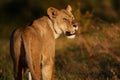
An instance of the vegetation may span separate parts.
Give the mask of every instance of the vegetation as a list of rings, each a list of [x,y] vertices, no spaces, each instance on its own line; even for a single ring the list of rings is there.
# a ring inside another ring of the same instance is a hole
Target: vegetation
[[[0,70],[0,80],[14,80],[13,78],[13,74],[12,67],[13,67],[11,58],[9,52],[9,42],[10,36],[13,30],[17,27],[23,26],[27,24],[29,22],[44,15],[46,15],[46,10],[49,6],[53,6],[59,9],[63,8],[68,4],[70,4],[73,8],[73,13],[75,17],[79,23],[79,30],[75,39],[66,39],[65,35],[62,35],[61,38],[57,39],[56,42],[56,50],[55,63],[54,80],[120,80],[120,22],[120,1],[110,0],[60,0],[56,1],[42,0],[44,1],[36,0],[1,0],[0,3],[0,11],[1,9],[0,18]]]

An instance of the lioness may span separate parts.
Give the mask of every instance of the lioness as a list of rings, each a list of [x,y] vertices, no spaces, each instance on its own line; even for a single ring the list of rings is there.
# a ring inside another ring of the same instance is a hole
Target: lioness
[[[77,22],[75,20],[71,12],[72,10],[71,6],[69,4],[66,9],[59,10],[53,7],[48,8],[47,13],[48,15],[33,21],[33,22],[25,27],[17,28],[12,34],[10,42],[10,50],[13,61],[14,67],[14,76],[15,80],[23,80],[25,71],[28,69],[31,74],[33,80],[40,80],[40,75],[42,75],[42,79],[45,80],[52,80],[52,77],[54,65],[55,49],[55,39],[62,33],[67,34],[65,35],[69,37],[67,38],[73,38],[75,35],[75,33],[78,28]]]

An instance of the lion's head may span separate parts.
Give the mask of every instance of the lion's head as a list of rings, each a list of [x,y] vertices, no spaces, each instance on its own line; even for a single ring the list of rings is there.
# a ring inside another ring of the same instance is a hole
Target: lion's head
[[[52,21],[54,26],[54,28],[56,32],[56,33],[61,34],[63,31],[64,35],[65,33],[68,38],[74,38],[75,36],[76,30],[78,30],[78,25],[76,21],[75,20],[74,16],[72,14],[72,9],[70,5],[68,5],[66,9],[59,10],[55,8],[52,7],[48,8],[47,12],[49,17]]]

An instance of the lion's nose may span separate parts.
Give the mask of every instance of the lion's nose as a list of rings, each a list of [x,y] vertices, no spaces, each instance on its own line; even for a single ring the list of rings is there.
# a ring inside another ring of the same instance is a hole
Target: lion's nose
[[[75,21],[72,22],[73,26],[74,27],[76,27],[74,28],[78,27],[78,23]]]
[[[78,30],[78,23],[76,21],[73,25],[73,27],[76,29],[74,30]]]
[[[72,26],[76,28],[78,26],[76,24],[72,24],[74,25]]]

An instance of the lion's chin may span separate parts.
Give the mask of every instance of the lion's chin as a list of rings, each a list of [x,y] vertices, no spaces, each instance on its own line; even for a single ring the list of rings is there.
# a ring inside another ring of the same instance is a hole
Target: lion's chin
[[[67,38],[71,39],[75,38],[75,35],[69,35],[71,36],[67,36]]]

